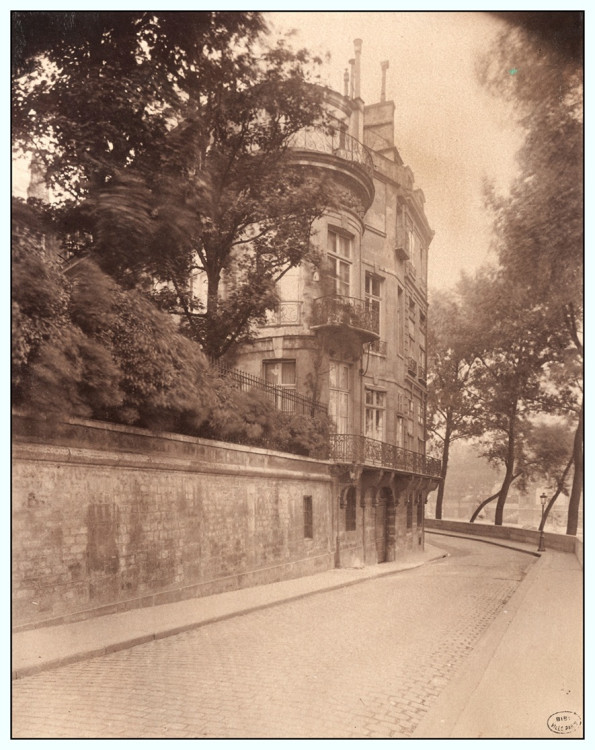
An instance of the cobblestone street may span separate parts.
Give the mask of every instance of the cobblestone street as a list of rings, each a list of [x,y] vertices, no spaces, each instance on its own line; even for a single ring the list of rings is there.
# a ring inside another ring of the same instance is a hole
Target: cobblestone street
[[[484,631],[511,596],[534,558],[509,549],[458,539],[431,538],[433,544],[451,553],[446,559],[407,572],[373,580],[211,624],[192,631],[13,682],[13,737],[99,737],[103,738],[150,737],[358,737],[408,738]]]

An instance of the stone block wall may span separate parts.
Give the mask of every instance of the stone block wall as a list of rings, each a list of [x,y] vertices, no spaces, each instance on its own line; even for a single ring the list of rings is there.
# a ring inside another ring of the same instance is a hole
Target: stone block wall
[[[540,532],[536,530],[509,526],[498,526],[483,523],[446,520],[426,519],[425,525],[428,530],[461,533],[471,536],[486,537],[514,542],[518,542],[535,545],[536,550],[539,542]],[[546,548],[575,554],[581,560],[581,554],[577,545],[577,537],[569,535],[544,532],[544,543]]]
[[[270,451],[81,420],[51,423],[16,416],[13,420],[13,624],[18,628],[43,625],[233,589],[317,572],[334,567],[331,483],[326,462]],[[312,497],[312,539],[304,535],[304,496]]]

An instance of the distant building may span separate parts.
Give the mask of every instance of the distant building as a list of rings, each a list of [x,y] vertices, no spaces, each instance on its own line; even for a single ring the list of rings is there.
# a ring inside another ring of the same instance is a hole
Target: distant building
[[[428,492],[436,487],[441,463],[426,456],[426,344],[428,251],[433,235],[425,214],[423,192],[415,186],[412,170],[404,165],[394,141],[394,102],[384,100],[386,63],[382,64],[381,101],[366,106],[360,96],[361,40],[356,40],[350,74],[346,70],[344,94],[325,89],[326,103],[337,124],[332,134],[310,130],[300,133],[293,143],[296,162],[330,174],[341,196],[340,209],[327,213],[317,224],[313,240],[323,252],[324,261],[320,269],[306,263],[288,272],[278,285],[281,301],[278,311],[259,330],[255,343],[240,348],[236,362],[239,368],[290,391],[299,391],[327,404],[334,424],[331,449],[339,508],[337,552],[338,565],[392,560],[399,552],[422,547],[424,507]]]

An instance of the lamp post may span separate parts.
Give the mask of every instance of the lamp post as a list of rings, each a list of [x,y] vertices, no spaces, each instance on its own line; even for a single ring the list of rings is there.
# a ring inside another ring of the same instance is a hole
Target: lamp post
[[[547,496],[544,491],[540,496],[542,511],[540,529],[539,545],[537,551],[541,552],[545,551],[544,540],[544,521],[545,507],[547,499]]]

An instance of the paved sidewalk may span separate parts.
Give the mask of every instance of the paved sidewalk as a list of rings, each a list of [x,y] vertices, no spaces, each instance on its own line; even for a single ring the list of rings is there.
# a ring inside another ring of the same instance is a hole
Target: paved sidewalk
[[[446,556],[441,549],[426,543],[426,551],[412,554],[409,559],[360,568],[334,569],[309,576],[151,607],[135,609],[120,613],[65,624],[12,633],[12,678],[18,678],[86,659],[135,646],[153,640],[170,636],[217,621],[321,592],[343,587],[369,579],[393,574],[411,569]]]
[[[575,739],[583,737],[583,574],[576,555],[548,550],[531,567],[505,609],[495,619],[453,679],[414,732],[414,738],[546,738]]]

